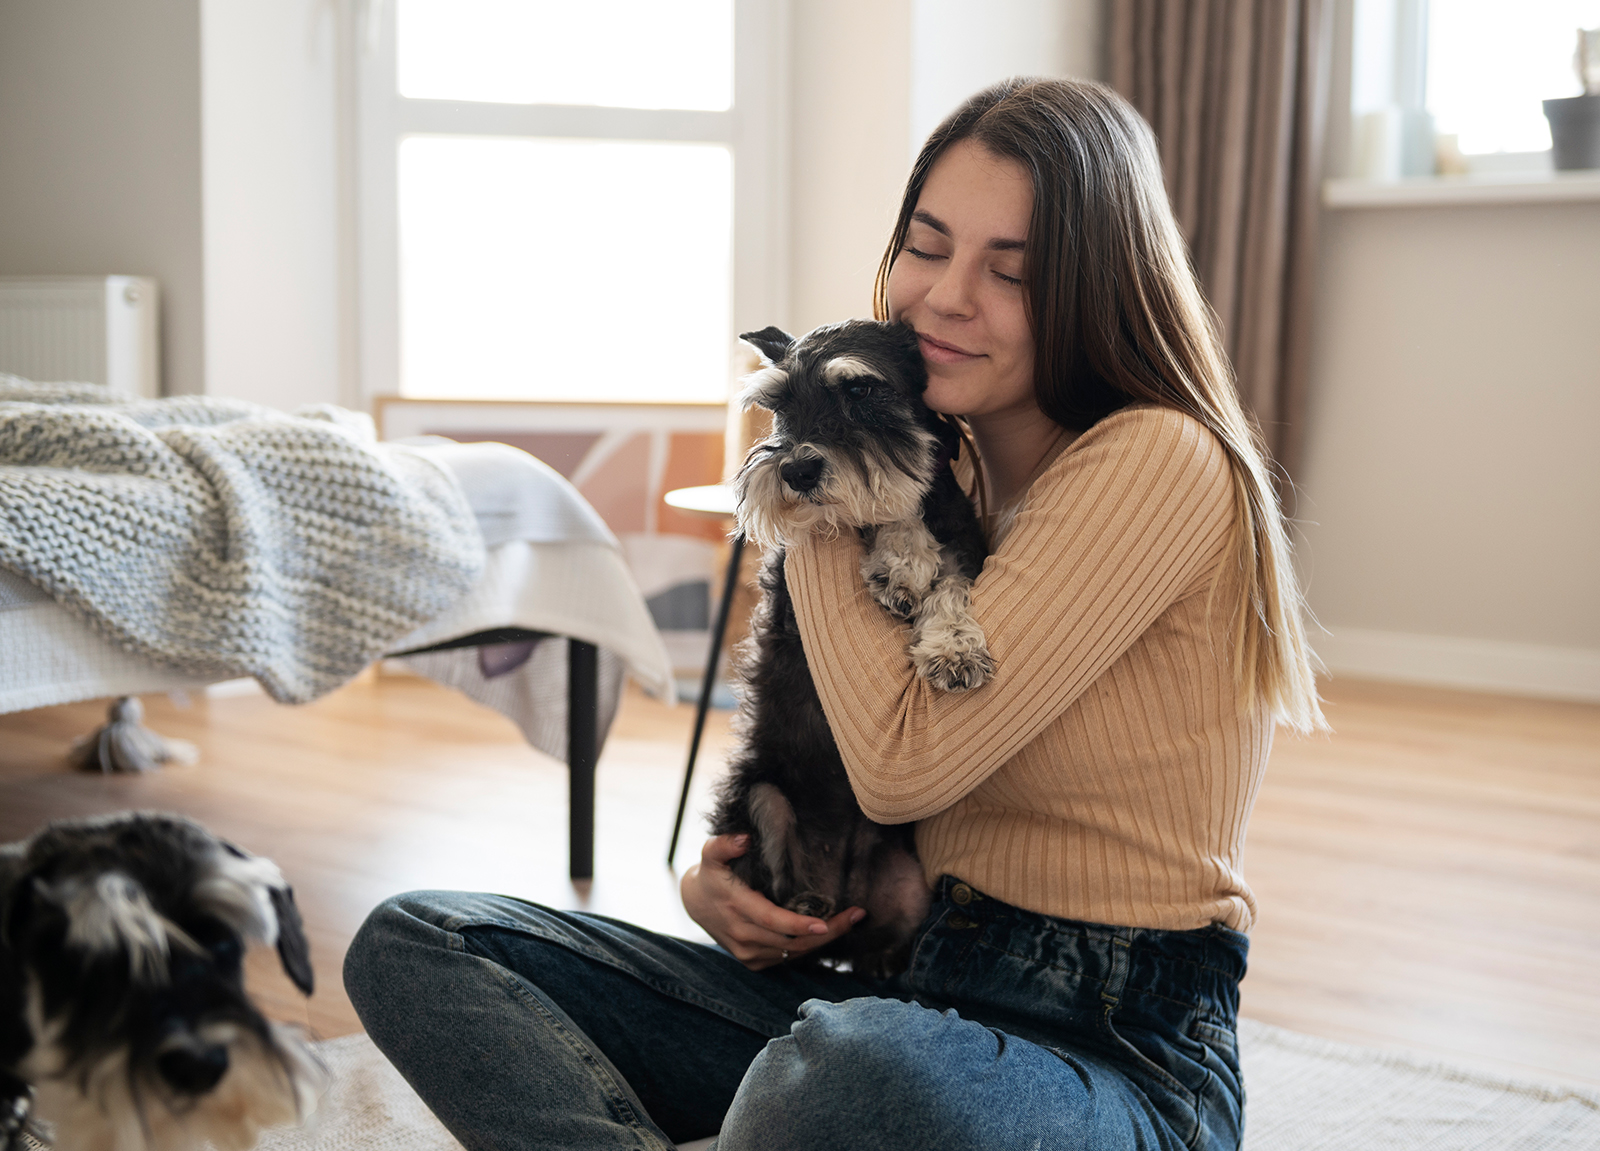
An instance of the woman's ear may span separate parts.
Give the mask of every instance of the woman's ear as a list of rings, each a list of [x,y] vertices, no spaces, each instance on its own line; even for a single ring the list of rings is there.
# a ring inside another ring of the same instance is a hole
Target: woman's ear
[[[796,341],[793,336],[774,326],[769,326],[759,331],[742,333],[739,338],[752,346],[770,363],[775,364],[781,361]]]

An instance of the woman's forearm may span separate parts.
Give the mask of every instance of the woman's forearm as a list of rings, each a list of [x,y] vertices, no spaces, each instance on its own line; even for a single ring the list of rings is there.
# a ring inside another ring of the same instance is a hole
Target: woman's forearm
[[[960,695],[937,691],[916,675],[905,653],[908,631],[874,602],[859,576],[860,545],[854,538],[804,540],[789,550],[787,576],[814,680],[861,806],[871,819],[893,823],[924,818],[957,802],[1046,728],[1174,602],[1207,586],[1228,553],[1234,512],[1232,476],[1220,446],[1199,424],[1172,411],[1139,408],[1106,418],[1064,453],[1035,485],[1028,507],[972,589],[973,616],[984,629],[997,672],[986,686]]]

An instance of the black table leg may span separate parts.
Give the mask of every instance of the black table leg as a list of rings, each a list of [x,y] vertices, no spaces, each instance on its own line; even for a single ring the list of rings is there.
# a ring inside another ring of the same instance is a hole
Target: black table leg
[[[669,867],[673,865],[689,795],[692,776],[714,685],[733,595],[737,585],[744,540],[742,533],[735,533],[730,540],[730,556],[722,595],[712,633],[710,650],[705,671],[678,805],[673,827],[668,857]]]
[[[593,875],[595,776],[598,736],[598,653],[595,645],[569,637],[568,644],[569,672],[569,817],[570,875],[572,879],[590,879]]]

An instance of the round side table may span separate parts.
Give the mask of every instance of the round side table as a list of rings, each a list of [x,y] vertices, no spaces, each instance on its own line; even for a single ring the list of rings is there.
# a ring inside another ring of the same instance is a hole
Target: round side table
[[[729,559],[721,598],[713,624],[711,639],[678,805],[673,825],[668,855],[669,868],[673,865],[688,801],[691,782],[720,659],[731,604],[737,583],[744,542],[743,534],[735,531],[730,540]],[[688,513],[725,520],[733,518],[736,502],[732,489],[726,483],[674,489],[664,494],[664,500],[671,507]]]

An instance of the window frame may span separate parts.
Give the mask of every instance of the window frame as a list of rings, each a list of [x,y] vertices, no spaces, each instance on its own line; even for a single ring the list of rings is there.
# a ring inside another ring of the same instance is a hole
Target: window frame
[[[358,378],[364,406],[371,407],[377,396],[400,395],[401,357],[398,163],[400,142],[412,135],[565,138],[718,143],[731,149],[734,172],[729,382],[739,373],[736,333],[787,322],[788,306],[788,0],[734,0],[734,106],[728,111],[662,110],[573,105],[509,104],[407,98],[397,86],[396,4],[372,4],[355,39],[358,160],[356,165]]]

